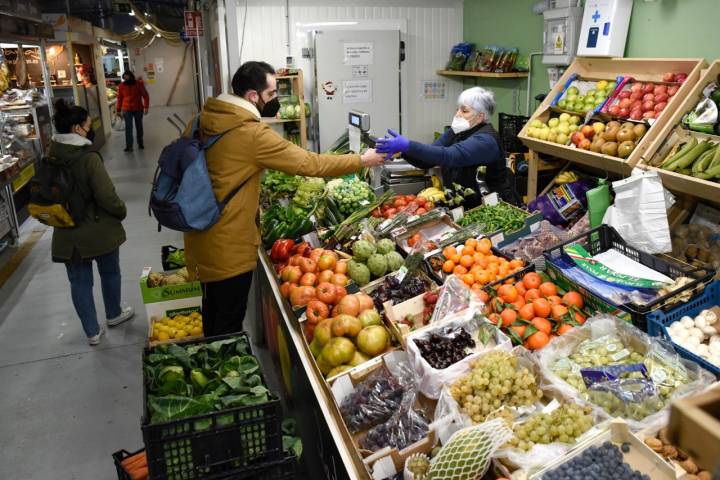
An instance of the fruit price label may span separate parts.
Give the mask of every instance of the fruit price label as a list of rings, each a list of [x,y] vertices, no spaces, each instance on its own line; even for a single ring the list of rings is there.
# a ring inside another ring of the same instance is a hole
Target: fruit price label
[[[318,248],[322,245],[317,234],[318,233],[314,231],[309,233],[302,236],[303,241],[307,242],[312,248]]]
[[[458,222],[463,218],[464,214],[464,208],[461,206],[458,207],[453,209],[450,212],[454,222]]]
[[[504,234],[501,232],[491,237],[491,241],[494,247],[498,245],[502,242],[504,241]]]

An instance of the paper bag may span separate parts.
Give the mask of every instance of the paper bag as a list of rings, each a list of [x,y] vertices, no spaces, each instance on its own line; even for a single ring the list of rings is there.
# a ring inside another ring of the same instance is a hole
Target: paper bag
[[[652,171],[644,172],[635,169],[631,177],[612,183],[615,194],[615,203],[608,208],[602,222],[614,227],[627,243],[641,251],[653,254],[671,251],[672,247],[669,226],[667,216],[666,193],[657,172]]]

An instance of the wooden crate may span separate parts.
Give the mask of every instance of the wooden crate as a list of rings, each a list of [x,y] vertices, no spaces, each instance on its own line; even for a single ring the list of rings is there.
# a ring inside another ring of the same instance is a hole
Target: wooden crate
[[[720,455],[720,387],[717,386],[700,394],[680,399],[672,404],[668,429],[671,441],[684,450],[694,459],[699,467],[713,471],[717,466]]]
[[[701,76],[669,118],[667,123],[651,140],[650,146],[640,161],[640,167],[657,171],[661,177],[665,187],[673,191],[682,193],[709,200],[720,201],[720,183],[701,179],[675,172],[666,171],[654,166],[664,159],[675,144],[691,136],[695,136],[698,140],[705,139],[716,142],[720,141],[720,137],[687,130],[681,126],[682,117],[692,110],[703,97],[702,93],[707,84],[711,82],[716,82],[720,73],[720,60],[715,60],[707,69],[702,71]]]
[[[684,98],[696,84],[699,79],[704,60],[700,59],[643,59],[621,58],[577,58],[566,71],[517,137],[531,150],[597,168],[621,174],[629,174],[632,168],[644,157],[655,153],[650,149],[657,144],[651,141],[667,125],[672,115],[680,106]],[[632,76],[635,80],[660,82],[664,72],[687,73],[687,80],[670,100],[667,107],[640,141],[629,157],[625,159],[570,147],[529,137],[527,133],[530,124],[535,118],[545,122],[550,116],[552,101],[561,91],[572,74],[588,78],[614,78],[618,76]]]

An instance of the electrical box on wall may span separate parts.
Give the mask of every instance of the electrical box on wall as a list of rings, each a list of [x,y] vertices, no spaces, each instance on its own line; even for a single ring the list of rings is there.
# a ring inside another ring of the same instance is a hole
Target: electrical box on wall
[[[579,56],[614,57],[623,57],[632,9],[633,0],[586,0],[577,54]]]
[[[544,21],[543,64],[548,65],[570,65],[575,55],[580,29],[580,24],[582,16],[582,8],[576,7],[566,7],[547,10],[543,12]]]

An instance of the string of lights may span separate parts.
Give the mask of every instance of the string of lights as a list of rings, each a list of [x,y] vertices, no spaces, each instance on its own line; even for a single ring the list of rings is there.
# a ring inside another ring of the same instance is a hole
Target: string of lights
[[[152,44],[156,38],[163,38],[167,41],[173,43],[179,43],[181,39],[180,33],[164,30],[153,23],[149,14],[140,10],[131,2],[129,2],[131,9],[129,13],[139,24],[135,26],[133,31],[122,36],[123,41],[136,40],[144,37],[147,35],[151,35],[147,43],[144,48],[146,48]]]

